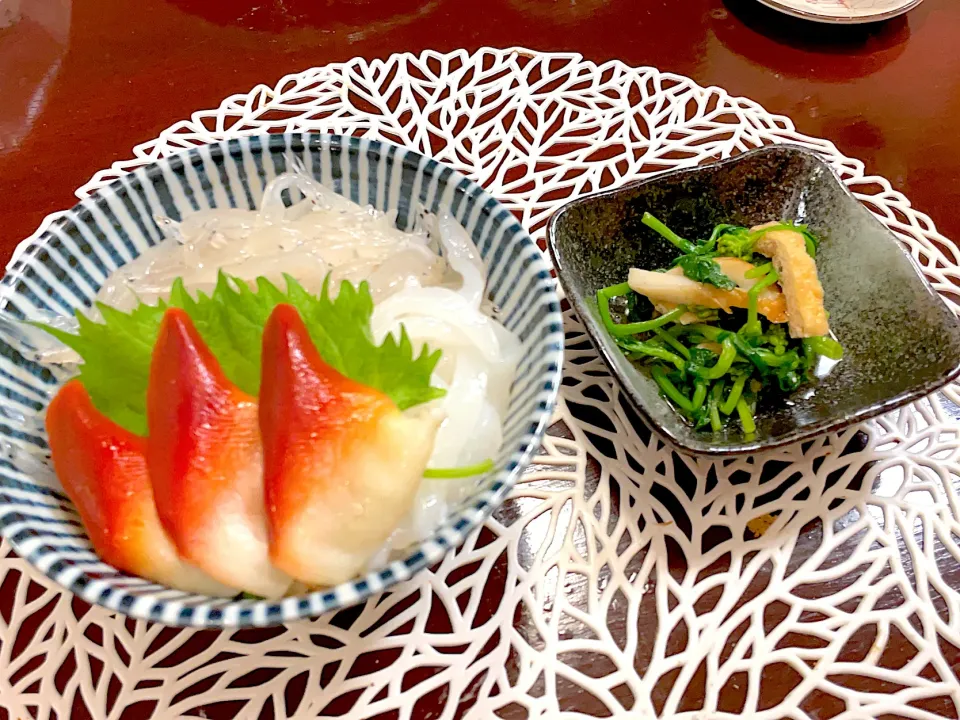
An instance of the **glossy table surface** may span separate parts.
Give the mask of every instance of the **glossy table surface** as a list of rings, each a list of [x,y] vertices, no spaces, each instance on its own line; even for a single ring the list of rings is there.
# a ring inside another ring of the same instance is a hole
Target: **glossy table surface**
[[[491,0],[481,6],[459,0],[96,0],[19,0],[21,20],[0,31],[0,252],[5,263],[17,243],[32,232],[46,214],[72,205],[74,190],[98,170],[131,155],[131,149],[196,110],[214,107],[226,96],[306,68],[356,57],[380,57],[399,51],[514,46],[578,52],[598,62],[613,57],[633,66],[652,65],[753,99],[772,112],[791,116],[800,132],[833,140],[845,155],[864,160],[868,172],[884,176],[932,218],[946,237],[960,237],[955,179],[960,173],[960,136],[952,125],[960,116],[960,4],[952,0],[928,0],[907,16],[883,24],[852,27],[819,26],[782,16],[750,0]],[[0,0],[0,19],[4,6],[17,0]]]
[[[381,57],[397,51],[522,46],[543,50],[575,50],[594,60],[617,58],[631,65],[651,65],[754,99],[770,111],[790,116],[801,132],[834,140],[844,154],[864,160],[868,171],[885,176],[919,208],[930,214],[945,236],[960,237],[955,179],[960,173],[960,135],[953,127],[960,114],[960,56],[954,45],[960,34],[960,4],[948,0],[928,0],[907,16],[881,24],[850,27],[816,25],[783,16],[750,0],[685,0],[679,3],[645,0],[491,0],[482,6],[457,0],[167,0],[138,0],[135,13],[127,0],[0,0],[0,6],[20,2],[22,20],[0,33],[0,257],[6,260],[17,242],[32,232],[46,214],[72,205],[74,189],[115,160],[129,157],[131,148],[194,111],[216,106],[224,97],[299,70],[355,57]]]

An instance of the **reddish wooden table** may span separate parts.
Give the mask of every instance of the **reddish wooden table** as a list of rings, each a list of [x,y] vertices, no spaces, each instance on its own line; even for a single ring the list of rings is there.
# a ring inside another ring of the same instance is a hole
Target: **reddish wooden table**
[[[928,0],[906,17],[875,26],[839,27],[814,25],[769,11],[753,0],[686,0],[668,3],[649,0],[491,0],[482,4],[445,0],[137,0],[135,11],[128,0],[20,0],[27,19],[0,34],[0,257],[5,261],[18,241],[32,232],[45,214],[72,205],[74,189],[112,161],[129,156],[131,147],[198,109],[213,107],[225,96],[306,68],[356,56],[377,57],[400,51],[520,45],[543,50],[575,50],[594,60],[617,58],[631,65],[653,65],[755,99],[770,111],[790,115],[802,132],[833,139],[845,154],[865,160],[868,170],[885,176],[933,218],[946,236],[960,237],[955,179],[960,175],[960,135],[953,126],[960,115],[960,4],[949,0]]]
[[[750,0],[492,0],[482,4],[451,0],[104,0],[21,0],[25,19],[0,33],[0,255],[5,262],[18,241],[31,233],[45,215],[73,204],[73,191],[99,169],[130,155],[132,145],[151,139],[167,126],[197,110],[216,106],[225,96],[306,68],[359,56],[377,57],[400,51],[520,45],[543,50],[575,50],[594,60],[617,58],[631,65],[653,65],[756,100],[772,112],[791,116],[801,132],[834,140],[844,154],[864,160],[868,171],[885,176],[933,218],[947,237],[960,237],[954,178],[960,175],[960,135],[952,125],[960,116],[960,4],[953,0],[929,0],[907,17],[876,26],[840,27],[816,26],[779,15]]]

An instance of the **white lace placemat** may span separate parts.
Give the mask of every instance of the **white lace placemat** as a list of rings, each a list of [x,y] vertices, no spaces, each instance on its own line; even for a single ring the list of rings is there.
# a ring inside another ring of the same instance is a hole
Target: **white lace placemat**
[[[555,422],[539,456],[504,507],[461,550],[388,595],[349,612],[272,630],[225,632],[176,630],[129,620],[76,602],[15,556],[0,561],[0,705],[16,717],[68,717],[82,703],[94,717],[157,716],[301,718],[336,713],[358,718],[686,717],[806,718],[955,717],[960,709],[960,546],[958,395],[952,390],[869,425],[761,456],[733,460],[681,459],[635,421],[573,314],[568,312],[566,380]],[[392,140],[432,155],[471,176],[514,210],[539,241],[548,216],[569,198],[671,168],[690,166],[768,143],[791,142],[816,150],[898,237],[932,282],[953,304],[960,272],[956,251],[906,199],[827,142],[800,135],[788,119],[768,113],[757,104],[655,69],[586,62],[579,55],[484,50],[393,56],[383,61],[355,60],[284,77],[275,87],[260,86],[177,123],[77,191],[81,197],[125,171],[199,143],[267,131],[331,131]]]

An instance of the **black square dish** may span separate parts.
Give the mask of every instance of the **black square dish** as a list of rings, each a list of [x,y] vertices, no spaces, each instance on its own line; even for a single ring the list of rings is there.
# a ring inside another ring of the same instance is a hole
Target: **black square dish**
[[[739,454],[786,444],[867,420],[936,391],[960,375],[960,323],[923,277],[895,238],[847,189],[819,156],[799,148],[781,145],[758,149],[718,163],[662,174],[650,179],[572,201],[554,214],[547,227],[548,242],[562,286],[608,366],[640,413],[672,443],[687,451],[715,455]],[[625,281],[630,267],[652,270],[669,265],[678,254],[674,247],[640,222],[644,212],[650,212],[683,237],[706,237],[719,222],[750,226],[773,220],[804,222],[822,240],[816,259],[832,330],[845,348],[844,358],[827,376],[787,396],[770,395],[757,406],[757,432],[748,440],[737,426],[719,433],[693,429],[661,396],[656,382],[623,355],[601,324],[594,294],[602,287]]]

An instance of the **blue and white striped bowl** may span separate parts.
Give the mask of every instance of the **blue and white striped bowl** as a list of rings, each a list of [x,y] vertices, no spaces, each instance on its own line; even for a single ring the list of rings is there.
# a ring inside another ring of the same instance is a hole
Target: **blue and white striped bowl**
[[[20,318],[38,309],[66,314],[90,304],[107,275],[163,238],[153,218],[162,214],[175,219],[209,206],[255,208],[268,181],[286,169],[286,154],[293,154],[322,183],[354,201],[384,210],[398,209],[398,227],[409,228],[420,206],[432,211],[447,207],[474,239],[489,268],[489,289],[506,325],[521,337],[525,351],[512,392],[497,469],[484,478],[471,498],[458,508],[437,531],[400,561],[336,588],[278,601],[235,601],[190,595],[123,574],[100,561],[91,548],[72,504],[51,480],[41,414],[63,378],[21,356],[13,346],[0,339],[0,444],[0,531],[19,554],[52,579],[85,600],[131,616],[174,625],[201,627],[268,626],[312,616],[353,604],[415,574],[455,547],[500,504],[537,448],[549,419],[559,384],[563,338],[559,302],[549,268],[540,251],[512,214],[473,182],[436,161],[387,143],[321,134],[291,134],[244,138],[196,148],[134,171],[94,194],[61,216],[17,256],[0,284],[0,309]]]

